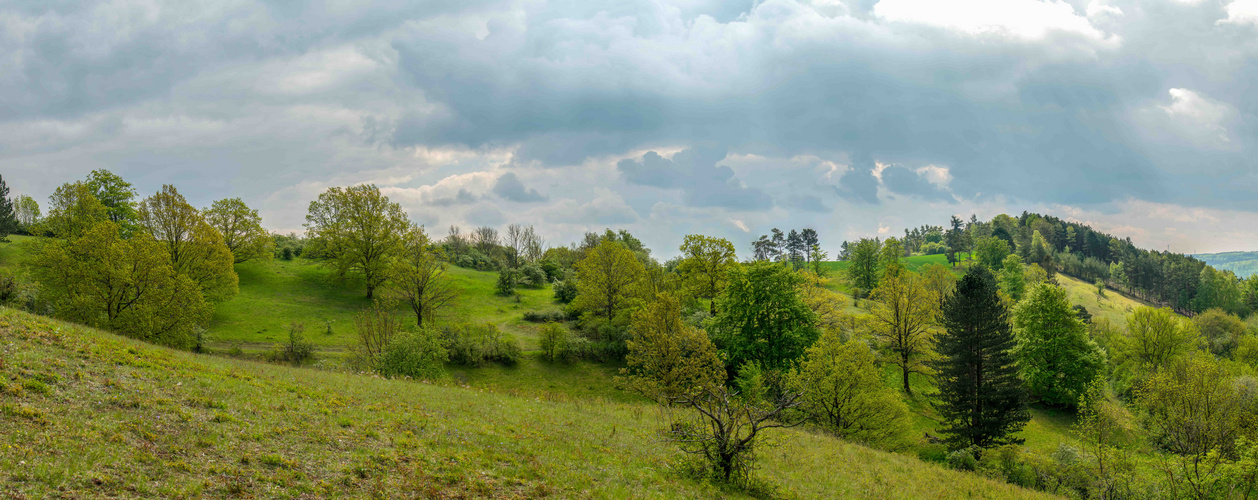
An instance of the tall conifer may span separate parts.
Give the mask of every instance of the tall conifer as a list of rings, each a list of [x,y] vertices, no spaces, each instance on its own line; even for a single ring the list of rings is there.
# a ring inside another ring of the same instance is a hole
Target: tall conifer
[[[943,432],[951,444],[960,447],[974,445],[982,447],[1021,442],[1010,435],[1020,430],[1029,419],[1025,393],[1011,350],[1016,342],[1009,322],[1007,309],[997,295],[997,287],[994,277],[983,266],[973,266],[957,284],[955,292],[944,301],[941,316],[946,332],[936,338],[936,348],[939,358],[932,364],[938,375],[939,401],[937,407],[946,422]]]

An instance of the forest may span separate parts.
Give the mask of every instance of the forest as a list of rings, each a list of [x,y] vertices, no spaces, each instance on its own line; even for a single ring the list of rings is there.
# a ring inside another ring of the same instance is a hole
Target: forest
[[[478,386],[504,395],[541,398],[538,388],[576,380],[562,397],[580,399],[587,391],[666,415],[649,438],[668,444],[670,471],[687,481],[753,497],[794,496],[776,469],[791,466],[770,456],[796,428],[1024,489],[1077,498],[1250,498],[1258,487],[1258,277],[1243,278],[1187,255],[1141,249],[1127,239],[1046,214],[952,217],[943,225],[905,229],[903,236],[844,241],[832,259],[820,228],[777,229],[745,243],[700,234],[678,235],[677,257],[662,261],[628,230],[589,231],[577,242],[549,242],[531,225],[427,228],[372,184],[329,188],[309,203],[304,234],[275,234],[265,228],[257,210],[238,197],[196,208],[172,185],[143,197],[119,175],[99,170],[60,186],[44,205],[27,196],[12,197],[0,180],[0,301],[7,308],[98,329],[159,346],[233,360],[455,388]],[[6,431],[18,432],[49,416],[30,417],[64,378],[36,376],[32,366],[0,362]]]

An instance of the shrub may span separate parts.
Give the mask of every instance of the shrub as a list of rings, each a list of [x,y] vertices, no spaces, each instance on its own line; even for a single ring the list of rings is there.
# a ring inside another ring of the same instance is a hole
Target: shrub
[[[518,278],[520,283],[532,288],[543,288],[547,282],[546,272],[536,263],[528,263],[523,266],[517,271],[519,274]]]
[[[503,296],[511,296],[516,294],[515,289],[517,282],[516,271],[511,269],[501,269],[499,273],[496,286],[496,294]]]
[[[453,256],[452,262],[455,266],[483,271],[494,271],[503,268],[501,262],[488,256],[479,250],[474,248],[469,248]]]
[[[556,310],[536,311],[526,311],[523,315],[523,320],[530,322],[539,323],[560,322],[565,320],[569,317],[566,311],[554,309]]]
[[[548,323],[541,328],[539,340],[540,347],[544,357],[551,361],[568,360],[571,354],[571,344],[572,336],[568,329],[562,325],[557,323]]]
[[[544,271],[547,282],[553,281],[563,276],[563,268],[555,261],[551,259],[542,259],[539,264],[540,268]]]
[[[282,260],[291,261],[294,257],[294,252],[293,248],[289,247],[285,247],[280,251]]]
[[[355,328],[357,336],[357,342],[356,349],[359,362],[362,368],[374,368],[387,347],[398,334],[399,330],[399,320],[390,303],[378,299],[372,306],[363,310],[355,316]]]
[[[8,304],[19,298],[21,288],[18,279],[14,274],[7,270],[0,270],[0,304]]]
[[[444,363],[448,357],[447,351],[441,344],[440,334],[431,328],[423,328],[401,333],[393,337],[387,345],[377,362],[376,369],[381,375],[388,377],[408,377],[418,379],[437,379],[444,375]]]
[[[947,448],[943,444],[929,443],[918,448],[917,453],[920,460],[929,462],[942,463],[946,461],[948,454]]]
[[[577,295],[577,281],[573,272],[569,270],[565,273],[564,280],[555,280],[553,286],[554,298],[565,304],[573,301]]]
[[[497,363],[505,365],[512,365],[519,361],[522,351],[517,341],[502,332],[493,324],[476,325],[466,324],[443,327],[441,331],[442,342],[449,355],[449,360],[453,363],[466,366],[481,366],[487,363]]]
[[[950,453],[946,456],[946,464],[951,468],[956,470],[969,471],[977,470],[978,461],[975,457],[976,450],[971,447],[957,450]]]
[[[314,348],[312,344],[306,340],[304,332],[304,324],[295,322],[290,324],[288,330],[288,341],[279,347],[279,349],[272,355],[272,359],[276,361],[283,361],[298,364],[302,363],[312,358],[314,353]]]

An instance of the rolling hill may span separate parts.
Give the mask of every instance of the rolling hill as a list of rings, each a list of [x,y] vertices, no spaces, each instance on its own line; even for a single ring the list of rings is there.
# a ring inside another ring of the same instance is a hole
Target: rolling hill
[[[1195,254],[1194,257],[1217,269],[1224,270],[1230,270],[1239,277],[1246,278],[1258,273],[1258,252],[1224,252],[1226,253],[1202,254]]]
[[[437,385],[356,374],[288,367],[163,349],[107,333],[0,307],[0,496],[23,498],[102,496],[141,497],[252,497],[601,498],[739,498],[743,495],[679,475],[672,467],[678,454],[656,434],[662,423],[657,408],[582,397],[520,397],[446,384]],[[1050,496],[902,456],[876,451],[799,428],[771,435],[777,445],[762,452],[759,476],[770,482],[773,495],[788,498],[1046,498]]]

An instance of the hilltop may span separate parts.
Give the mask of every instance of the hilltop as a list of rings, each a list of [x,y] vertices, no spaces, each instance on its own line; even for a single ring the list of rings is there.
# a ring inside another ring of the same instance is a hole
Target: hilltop
[[[670,467],[678,457],[669,444],[658,439],[659,417],[657,408],[587,398],[510,396],[449,384],[433,384],[274,365],[168,350],[107,333],[0,307],[0,382],[5,396],[0,411],[0,492],[15,498],[57,496],[243,496],[276,497],[320,496],[447,497],[739,498],[742,493],[724,490],[677,475]],[[802,429],[792,429],[773,435],[778,446],[763,454],[761,475],[773,484],[777,495],[789,498],[1050,498],[1043,494],[920,461],[912,457],[876,451]]]
[[[1237,276],[1241,278],[1246,278],[1258,273],[1258,252],[1223,252],[1225,253],[1202,254],[1195,254],[1192,256],[1217,269],[1231,271]]]

